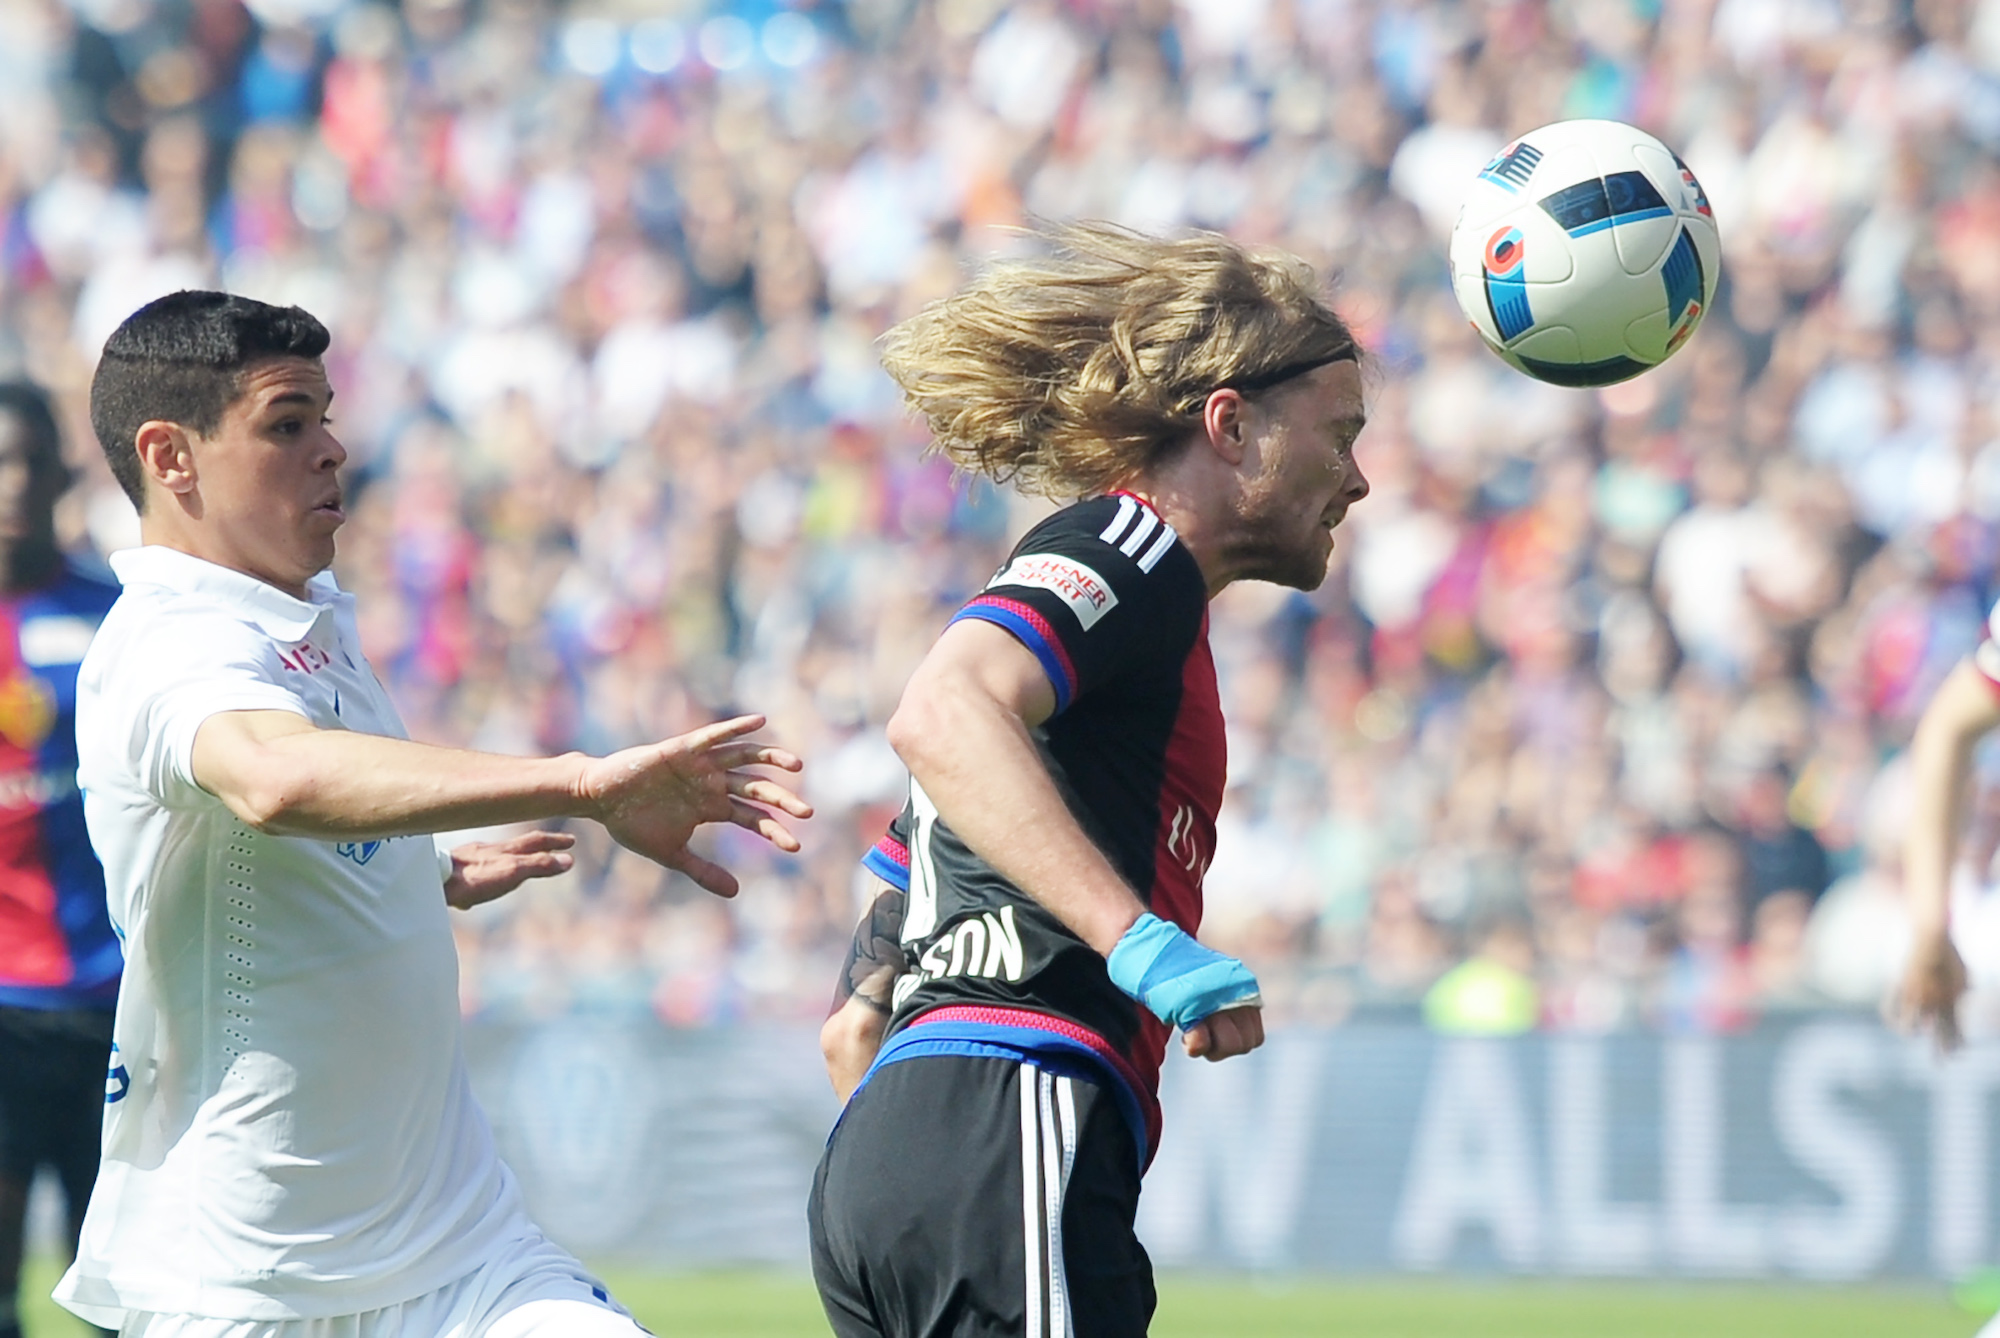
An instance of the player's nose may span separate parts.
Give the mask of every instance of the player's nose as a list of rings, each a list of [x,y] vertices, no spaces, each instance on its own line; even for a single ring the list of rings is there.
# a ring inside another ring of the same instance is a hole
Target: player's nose
[[[323,429],[321,450],[318,463],[321,469],[337,469],[346,463],[348,454],[343,444],[331,430]]]

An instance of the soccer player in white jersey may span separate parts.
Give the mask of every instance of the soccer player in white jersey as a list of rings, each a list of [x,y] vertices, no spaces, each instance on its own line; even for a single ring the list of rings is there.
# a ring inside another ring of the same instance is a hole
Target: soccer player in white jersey
[[[446,914],[568,867],[570,837],[550,832],[439,853],[428,833],[565,816],[600,820],[618,841],[727,896],[735,880],[686,846],[699,823],[732,821],[791,851],[799,844],[770,810],[809,816],[796,794],[746,767],[799,768],[794,756],[743,738],[763,722],[748,716],[605,757],[506,758],[411,743],[358,645],[352,603],[327,573],[342,520],[342,446],[328,428],[327,331],[307,313],[216,293],[182,292],[143,307],[110,337],[92,387],[92,422],[120,483],[139,509],[145,546],[112,558],[124,588],[81,668],[77,733],[87,818],[127,957],[108,1086],[102,1163],[78,1255],[56,1298],[84,1318],[152,1338],[627,1338],[642,1331],[593,1278],[532,1225],[469,1090],[459,1041],[456,962]]]

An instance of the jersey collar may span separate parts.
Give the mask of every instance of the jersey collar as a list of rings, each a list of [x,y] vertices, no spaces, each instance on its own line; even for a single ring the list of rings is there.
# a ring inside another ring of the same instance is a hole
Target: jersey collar
[[[330,571],[319,573],[307,582],[308,601],[301,601],[257,578],[162,545],[150,545],[111,554],[108,560],[122,585],[154,585],[176,593],[201,594],[215,598],[279,641],[304,640],[325,610],[353,598],[339,589]]]

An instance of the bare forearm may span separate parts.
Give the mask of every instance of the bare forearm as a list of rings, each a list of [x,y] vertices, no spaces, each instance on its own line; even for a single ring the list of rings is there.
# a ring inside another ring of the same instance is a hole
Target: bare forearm
[[[1912,809],[1904,847],[1904,882],[1912,919],[1919,933],[1941,933],[1947,923],[1950,873],[1957,856],[1962,819],[1971,782],[1974,749],[1981,738],[2000,723],[2000,699],[1984,676],[1969,662],[1956,667],[1939,688],[1918,724],[1911,750]]]
[[[1912,751],[1912,806],[1904,853],[1904,883],[1912,921],[1921,933],[1941,930],[1947,921],[1950,877],[1959,838],[1959,820],[1969,783],[1974,740],[1940,729],[1918,732]]]
[[[333,838],[370,838],[475,828],[580,814],[587,808],[576,792],[583,758],[516,758],[443,748],[397,739],[351,732],[313,730],[262,740],[256,751],[218,767],[202,781],[248,823],[272,834]]]
[[[1136,895],[1079,825],[1053,783],[1023,721],[993,699],[946,682],[909,695],[892,724],[892,739],[914,777],[956,835],[1000,874],[1044,906],[1091,947],[1106,956],[1145,910]]]

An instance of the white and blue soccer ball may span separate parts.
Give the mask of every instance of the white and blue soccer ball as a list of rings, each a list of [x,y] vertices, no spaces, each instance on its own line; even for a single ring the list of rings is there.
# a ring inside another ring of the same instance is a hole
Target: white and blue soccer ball
[[[1706,195],[1683,161],[1654,137],[1625,123],[1574,119],[1533,130],[1511,143],[1479,172],[1454,227],[1449,247],[1456,301],[1484,341],[1509,364],[1538,379],[1569,387],[1601,386],[1628,379],[1662,362],[1685,343],[1713,301],[1720,268],[1719,236]]]

